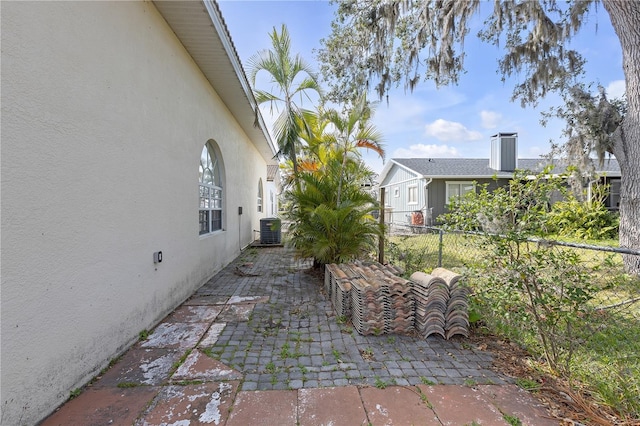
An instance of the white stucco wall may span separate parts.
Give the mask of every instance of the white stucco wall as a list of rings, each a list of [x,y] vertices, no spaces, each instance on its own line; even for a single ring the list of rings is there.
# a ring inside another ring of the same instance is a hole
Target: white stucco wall
[[[1,229],[1,424],[35,424],[69,396],[69,391],[82,385],[137,338],[139,331],[152,326],[237,255],[241,246],[248,244],[259,224],[256,202],[257,181],[266,178],[266,164],[152,4],[140,2],[2,2]],[[198,234],[198,168],[201,149],[210,138],[219,144],[225,167],[225,231],[202,238]],[[163,250],[163,263],[154,266],[153,252]],[[237,207],[244,206],[240,224]]]

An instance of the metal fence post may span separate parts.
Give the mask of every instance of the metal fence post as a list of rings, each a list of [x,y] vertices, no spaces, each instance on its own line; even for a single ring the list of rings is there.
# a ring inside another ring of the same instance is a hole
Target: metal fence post
[[[444,231],[440,227],[439,232],[439,244],[438,263],[438,267],[442,267],[443,246],[443,237]]]
[[[380,190],[380,199],[379,218],[379,222],[382,229],[384,229],[385,221],[385,189],[383,186]],[[379,237],[378,252],[378,262],[384,265],[384,251],[385,239],[386,235],[383,231]]]

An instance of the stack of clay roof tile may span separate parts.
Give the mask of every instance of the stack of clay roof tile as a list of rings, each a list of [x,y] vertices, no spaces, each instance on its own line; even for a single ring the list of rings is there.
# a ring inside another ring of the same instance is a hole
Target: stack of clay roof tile
[[[358,273],[353,270],[348,264],[327,264],[325,267],[325,289],[334,307],[337,316],[348,317],[351,315],[351,280],[359,277]]]
[[[468,304],[469,288],[460,281],[462,276],[446,269],[442,268],[437,268],[432,271],[432,275],[438,276],[442,278],[447,282],[449,289],[449,301],[445,315],[445,330],[446,338],[448,339],[455,335],[461,335],[465,337],[469,337],[469,323],[468,314],[469,306]]]
[[[445,314],[449,299],[449,290],[447,284],[442,278],[421,272],[416,272],[411,275],[410,279],[414,283],[413,290],[414,290],[416,311],[415,316],[416,328],[419,333],[427,337],[433,334],[438,334],[445,338]]]
[[[325,279],[325,288],[327,284],[327,275],[329,275],[330,286],[332,302],[337,315],[343,315],[350,316],[355,330],[362,335],[395,333],[404,334],[414,330],[414,309],[412,283],[396,275],[402,272],[394,267],[380,264],[376,262],[366,262],[358,261],[350,264],[327,265]],[[350,311],[345,310],[344,306],[350,306]],[[345,300],[346,296],[350,298],[350,303]]]
[[[438,334],[444,338],[449,339],[456,335],[462,335],[468,338],[468,289],[460,281],[461,276],[443,268],[436,268],[429,274],[418,272],[412,274],[411,279],[414,283],[413,287],[416,301],[416,328],[418,332],[427,337],[433,334]]]

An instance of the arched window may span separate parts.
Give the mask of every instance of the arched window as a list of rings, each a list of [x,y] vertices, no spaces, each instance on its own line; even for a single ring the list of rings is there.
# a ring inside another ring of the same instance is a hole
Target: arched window
[[[212,142],[208,142],[204,147],[201,154],[199,170],[199,196],[200,200],[199,211],[199,234],[202,235],[211,233],[222,229],[222,201],[223,189],[221,164]]]
[[[257,204],[257,211],[262,213],[263,209],[263,189],[262,180],[260,177],[258,184]]]

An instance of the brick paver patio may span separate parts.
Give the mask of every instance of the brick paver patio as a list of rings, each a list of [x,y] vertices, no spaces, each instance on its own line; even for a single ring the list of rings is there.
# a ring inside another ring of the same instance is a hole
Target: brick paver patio
[[[508,424],[504,415],[519,419],[525,425],[559,425],[547,416],[545,409],[532,395],[512,384],[510,379],[491,370],[492,356],[459,337],[448,341],[438,337],[423,338],[397,335],[363,336],[356,333],[343,318],[336,318],[330,303],[322,292],[322,276],[311,271],[309,262],[295,260],[290,251],[281,247],[249,249],[204,285],[153,330],[147,339],[136,344],[101,377],[44,421],[44,425],[94,424],[179,425],[213,424],[218,425],[366,425],[417,424],[421,425]]]

